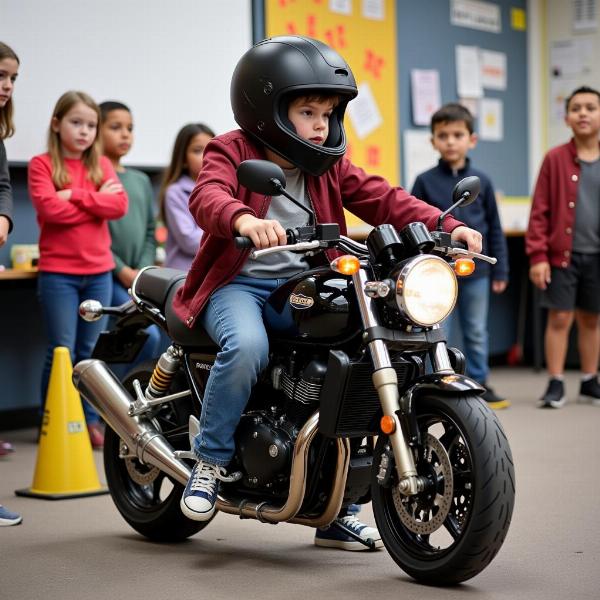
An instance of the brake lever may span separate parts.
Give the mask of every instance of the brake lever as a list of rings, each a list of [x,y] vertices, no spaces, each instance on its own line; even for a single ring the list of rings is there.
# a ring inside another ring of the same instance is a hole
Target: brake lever
[[[454,248],[448,247],[445,251],[446,255],[451,257],[456,256],[460,257],[460,256],[468,258],[476,258],[483,261],[493,265],[497,263],[497,259],[495,257],[491,257],[479,253],[473,252],[459,248]]]
[[[263,256],[284,251],[306,251],[320,248],[322,242],[318,240],[314,240],[309,242],[299,242],[295,244],[290,244],[271,247],[252,251],[250,255],[251,259],[255,260]]]

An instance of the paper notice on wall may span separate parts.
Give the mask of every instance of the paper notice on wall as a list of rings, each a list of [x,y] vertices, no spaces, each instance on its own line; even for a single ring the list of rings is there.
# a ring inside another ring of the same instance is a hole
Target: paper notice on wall
[[[413,69],[411,72],[411,95],[413,122],[416,125],[429,126],[432,115],[441,105],[440,80],[439,71],[434,69],[429,70]]]
[[[479,128],[479,136],[482,141],[503,141],[503,105],[502,100],[494,98],[481,98],[480,103]]]
[[[481,71],[479,49],[475,46],[469,46],[457,45],[455,49],[456,61],[457,94],[459,97],[472,98],[480,98],[484,95],[481,81]]]
[[[404,169],[405,175],[403,187],[409,191],[411,190],[417,175],[437,165],[439,160],[439,154],[433,147],[431,143],[431,135],[429,131],[425,130],[405,130],[403,136],[403,145]]]
[[[333,13],[348,15],[352,15],[352,0],[329,0],[329,10]]]
[[[592,66],[596,59],[594,55],[594,47],[592,39],[580,39],[576,40],[561,40],[552,42],[550,54],[551,68],[552,77],[566,77],[564,78],[583,76],[588,76],[592,70]]]
[[[507,58],[506,53],[486,50],[480,50],[481,75],[482,85],[484,88],[498,90],[506,90],[507,82]]]
[[[567,78],[553,78],[550,82],[550,101],[551,119],[556,122],[563,122],[566,112],[566,108],[565,106],[566,100],[570,95],[579,85],[577,79]]]
[[[383,21],[385,18],[385,0],[361,0],[362,10],[362,16],[367,19]]]
[[[347,112],[351,123],[359,139],[363,139],[379,127],[380,127],[383,121],[375,98],[368,81],[358,86],[358,95],[348,106]]]
[[[502,29],[502,23],[500,7],[497,3],[486,2],[477,0],[451,0],[450,11],[450,21],[452,25],[466,27],[496,33],[500,33]]]

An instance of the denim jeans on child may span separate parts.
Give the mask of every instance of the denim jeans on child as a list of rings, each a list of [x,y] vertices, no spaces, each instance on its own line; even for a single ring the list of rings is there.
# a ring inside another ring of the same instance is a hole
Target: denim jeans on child
[[[161,335],[161,331],[157,325],[151,325],[144,330],[148,334],[148,338],[136,358],[130,363],[121,363],[109,365],[112,370],[120,379],[130,370],[135,366],[147,360],[158,357],[169,344],[164,342]],[[115,278],[113,278],[113,291],[111,305],[118,306],[126,302],[131,299],[125,287]]]
[[[225,466],[231,461],[235,448],[233,435],[260,372],[267,366],[269,350],[268,340],[262,316],[262,309],[269,296],[286,279],[261,279],[237,276],[232,282],[212,294],[201,316],[201,322],[211,337],[221,348],[207,382],[200,420],[200,432],[194,441],[194,451],[198,457],[216,465]]]
[[[489,372],[488,361],[488,316],[490,281],[487,276],[473,279],[466,278],[459,281],[459,292],[457,305],[451,316],[443,323],[448,336],[448,345],[462,349],[466,357],[466,375],[481,383],[485,383]],[[462,339],[458,331],[458,323],[462,332]],[[464,337],[464,344],[461,342]]]
[[[40,301],[49,343],[42,375],[42,405],[44,405],[49,380],[54,348],[59,346],[68,347],[73,364],[90,357],[94,346],[100,333],[106,326],[106,317],[94,322],[87,322],[80,318],[78,310],[80,302],[87,299],[95,299],[107,306],[112,297],[112,274],[108,272],[96,275],[74,275],[46,272],[40,272],[38,279],[38,297]],[[85,400],[83,406],[87,424],[99,422],[99,415]]]

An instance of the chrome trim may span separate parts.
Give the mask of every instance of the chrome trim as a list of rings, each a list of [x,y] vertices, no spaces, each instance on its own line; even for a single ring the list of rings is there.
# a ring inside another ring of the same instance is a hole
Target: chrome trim
[[[133,399],[117,378],[108,368],[104,362],[96,359],[89,359],[77,363],[73,370],[73,384],[100,414],[109,426],[116,432],[132,454],[138,457],[140,461],[157,467],[185,487],[191,474],[190,468],[174,456],[174,450],[152,422],[142,417],[130,416],[129,411]]]
[[[318,430],[319,414],[317,410],[308,420],[299,433],[294,446],[290,476],[290,485],[287,499],[283,507],[263,502],[253,502],[244,500],[237,502],[219,494],[216,505],[217,509],[226,513],[238,515],[242,518],[252,518],[265,522],[276,523],[285,521],[310,525],[317,527],[328,524],[337,516],[342,504],[350,457],[349,440],[342,439],[338,440],[338,453],[335,478],[330,497],[323,513],[314,518],[295,517],[300,509],[305,496],[308,459],[309,448]]]

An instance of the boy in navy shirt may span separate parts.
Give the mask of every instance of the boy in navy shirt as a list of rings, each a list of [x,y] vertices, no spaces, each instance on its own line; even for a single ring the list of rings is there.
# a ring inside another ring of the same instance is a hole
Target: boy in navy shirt
[[[483,397],[493,409],[507,408],[511,402],[496,395],[487,384],[488,369],[488,315],[490,280],[492,290],[496,293],[502,293],[506,288],[508,281],[508,265],[506,240],[501,227],[492,183],[485,174],[471,166],[467,153],[477,144],[472,114],[460,104],[450,103],[439,109],[431,118],[432,145],[440,152],[441,157],[437,166],[419,175],[414,184],[411,194],[443,210],[450,208],[453,188],[464,177],[475,175],[481,179],[481,192],[478,200],[467,207],[456,209],[453,213],[455,217],[483,235],[483,252],[499,259],[495,266],[480,261],[473,275],[460,281],[460,288],[456,311],[445,321],[450,340],[456,339],[456,320],[457,316],[464,336],[464,349],[467,361],[467,374],[487,388]]]

